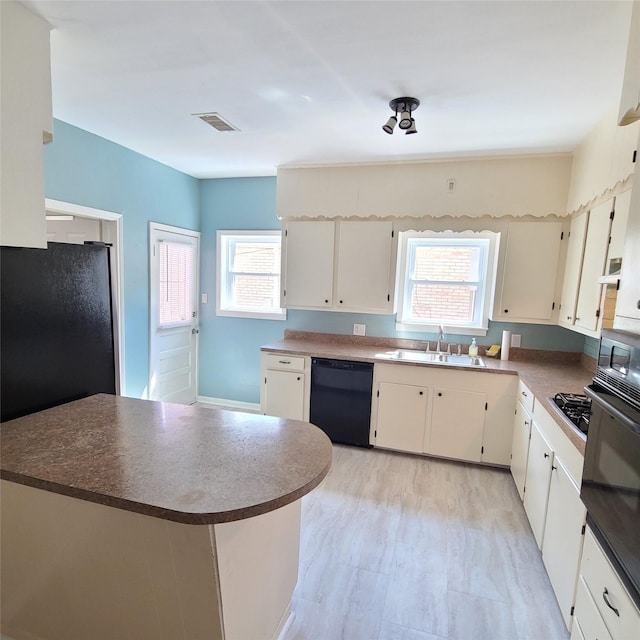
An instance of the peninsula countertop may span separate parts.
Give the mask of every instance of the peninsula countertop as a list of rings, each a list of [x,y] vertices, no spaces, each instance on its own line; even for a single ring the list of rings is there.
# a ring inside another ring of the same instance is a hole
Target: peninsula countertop
[[[332,450],[330,441],[321,430],[307,423],[262,415],[187,406],[100,394],[0,424],[1,446],[0,477],[9,481],[84,500],[186,524],[214,524],[244,519],[272,511],[297,500],[317,486],[327,474],[331,466]]]

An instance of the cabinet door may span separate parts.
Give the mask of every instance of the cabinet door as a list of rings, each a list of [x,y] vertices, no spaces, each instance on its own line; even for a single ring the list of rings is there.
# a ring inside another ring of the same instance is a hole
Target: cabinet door
[[[576,311],[575,325],[594,332],[597,328],[602,286],[597,280],[603,275],[605,266],[611,222],[612,200],[609,200],[593,208],[590,212],[588,223]]]
[[[336,288],[335,306],[340,309],[368,312],[392,312],[392,295],[390,274],[392,253],[392,222],[383,222],[341,221],[338,228],[337,280]]]
[[[417,386],[385,382],[381,382],[378,387],[377,408],[377,420],[375,430],[375,445],[403,451],[422,453],[427,412],[428,392],[426,388]]]
[[[283,253],[284,277],[282,304],[284,308],[328,308],[332,306],[333,292],[333,271],[335,223],[331,221],[293,221],[286,224],[284,243],[285,249]]]
[[[264,399],[265,397],[264,410],[265,414],[289,419],[304,420],[304,373],[278,370],[267,370],[265,377]]]
[[[575,321],[575,314],[582,268],[582,264],[589,212],[585,211],[572,219],[569,234],[564,276],[559,316],[559,323],[573,325]]]
[[[504,320],[513,318],[539,320],[550,320],[552,316],[562,229],[562,222],[515,222],[509,224],[501,294],[497,314]]]
[[[554,454],[551,448],[542,435],[534,421],[532,426],[524,493],[524,506],[535,538],[539,548],[542,548],[551,474]]]
[[[616,307],[616,315],[622,319],[622,323],[616,322],[616,327],[639,332],[640,328],[640,322],[631,322],[626,319],[640,320],[640,279],[638,275],[640,271],[640,160],[636,165],[634,176],[634,186],[631,193],[629,213],[625,239],[621,278]]]
[[[531,417],[519,402],[516,408],[512,446],[511,463],[510,467],[513,478],[521,500],[523,500],[529,448],[531,429]]]
[[[583,543],[583,529],[586,519],[586,510],[580,498],[579,489],[574,483],[560,460],[557,456],[553,462],[542,550],[542,557],[566,625],[570,628],[578,573]]]
[[[482,442],[485,419],[486,394],[475,392],[441,388],[435,388],[429,442],[426,452],[435,455],[464,460],[480,462],[481,458]]]
[[[630,189],[616,196],[614,208],[614,218],[611,224],[610,237],[605,268],[605,276],[608,272],[609,260],[617,258],[622,258],[624,251],[624,245],[630,208],[632,191]]]

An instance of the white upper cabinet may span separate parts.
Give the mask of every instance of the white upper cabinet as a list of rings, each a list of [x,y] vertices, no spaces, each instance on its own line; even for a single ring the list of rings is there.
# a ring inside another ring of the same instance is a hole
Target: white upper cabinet
[[[632,3],[632,13],[627,52],[624,77],[619,109],[618,122],[622,121],[624,117],[629,111],[637,110],[640,106],[640,5],[637,1]]]
[[[609,237],[613,207],[613,199],[606,201],[591,209],[589,216],[576,309],[575,326],[580,329],[584,329],[590,332],[595,332],[598,327],[602,286],[599,282],[600,277],[604,274],[609,241]]]
[[[395,271],[393,267],[394,242],[392,222],[328,221],[290,221],[284,226],[283,257],[283,307],[297,309],[319,309],[371,313],[393,313],[393,281]]]
[[[352,310],[376,312],[390,312],[393,282],[390,280],[392,260],[392,224],[388,222],[365,222],[343,221],[339,223],[336,266],[337,270],[335,303],[337,307]]]
[[[317,222],[289,222],[284,231],[282,259],[283,259],[283,293],[281,305],[288,308],[331,308],[333,301],[333,275],[334,253],[335,223],[327,221]]]
[[[2,167],[2,187],[0,199],[0,244],[9,246],[46,247],[46,233],[44,203],[44,182],[43,141],[51,141],[52,123],[49,30],[49,25],[18,2],[2,1],[0,5],[1,53],[0,163]]]
[[[499,275],[496,287],[497,292],[493,320],[540,323],[550,322],[558,315],[555,309],[557,273],[562,230],[562,222],[514,222],[509,224],[504,263]]]
[[[572,219],[569,233],[562,293],[559,314],[559,325],[572,326],[575,321],[577,299],[581,276],[583,254],[589,215],[589,211],[584,211]]]
[[[640,160],[636,164],[634,179],[634,185],[630,197],[628,220],[625,237],[620,286],[617,299],[614,326],[619,329],[631,331],[640,332],[640,271]]]
[[[607,275],[610,260],[622,257],[628,233],[629,210],[632,196],[632,190],[628,190],[592,208],[590,212],[583,212],[572,218],[566,262],[559,320],[559,324],[585,334],[597,337],[602,326],[603,294],[602,276]]]

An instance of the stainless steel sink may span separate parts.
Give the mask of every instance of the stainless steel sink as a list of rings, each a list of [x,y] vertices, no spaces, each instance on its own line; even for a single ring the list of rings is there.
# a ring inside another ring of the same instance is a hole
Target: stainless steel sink
[[[471,357],[467,355],[459,355],[442,353],[428,352],[417,350],[411,350],[397,349],[399,350],[391,351],[376,356],[385,359],[400,361],[421,362],[433,364],[444,364],[456,366],[486,367],[484,361],[478,357]]]

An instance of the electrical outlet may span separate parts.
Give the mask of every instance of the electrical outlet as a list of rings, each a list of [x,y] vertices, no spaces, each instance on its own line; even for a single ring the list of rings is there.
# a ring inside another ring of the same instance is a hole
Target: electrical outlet
[[[206,293],[202,293],[201,296],[201,303],[203,304],[207,304],[208,302],[208,294]]]
[[[366,325],[364,324],[354,324],[353,327],[353,335],[361,336],[365,336],[366,330]]]
[[[456,179],[451,178],[447,180],[447,189],[448,193],[452,193],[455,192],[456,188]]]
[[[521,345],[521,334],[512,334],[511,337],[511,341],[510,346],[513,347],[520,347]]]

